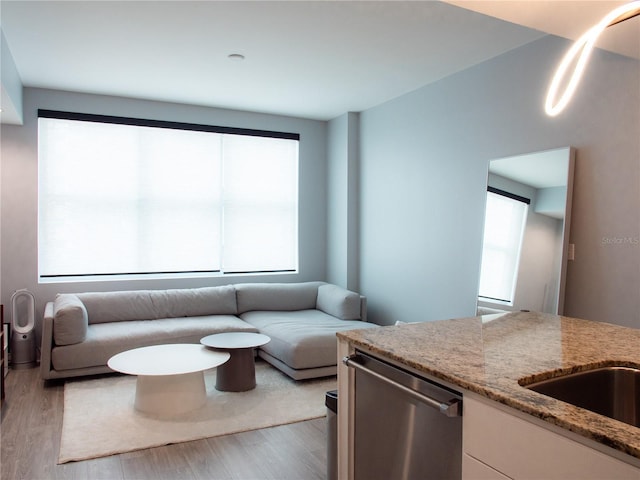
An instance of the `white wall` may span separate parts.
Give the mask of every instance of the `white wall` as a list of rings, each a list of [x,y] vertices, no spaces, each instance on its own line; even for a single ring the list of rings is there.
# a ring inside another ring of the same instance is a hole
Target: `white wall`
[[[575,100],[561,117],[546,118],[542,106],[550,75],[569,44],[565,40],[549,36],[362,113],[361,118],[361,264],[360,289],[369,299],[369,319],[382,323],[443,319],[474,314],[479,269],[485,189],[488,160],[571,145],[577,148],[574,184],[573,211],[570,241],[576,245],[576,260],[569,264],[565,306],[565,315],[640,327],[640,174],[640,61],[596,50]],[[629,242],[606,243],[605,239],[628,238]]]
[[[45,302],[53,299],[56,293],[101,290],[192,287],[262,280],[277,282],[324,280],[326,275],[326,122],[218,109],[36,89],[24,89],[24,126],[2,125],[1,232],[1,253],[2,301],[6,306],[13,291],[22,288],[30,289],[37,298],[39,317]],[[164,120],[300,133],[299,178],[299,231],[300,265],[299,274],[263,276],[223,277],[206,279],[157,280],[50,284],[37,284],[37,112],[38,108]]]

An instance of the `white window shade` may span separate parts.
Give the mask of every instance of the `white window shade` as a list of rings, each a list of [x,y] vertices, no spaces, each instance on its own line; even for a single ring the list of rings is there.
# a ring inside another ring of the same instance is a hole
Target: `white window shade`
[[[285,139],[274,140],[257,137],[246,139],[233,135],[227,135],[224,139],[224,212],[223,216],[224,252],[223,268],[225,272],[282,271],[297,269],[297,222],[298,216],[297,201],[298,195],[297,184],[298,170],[297,166],[298,142]]]
[[[219,272],[228,264],[243,270],[296,270],[297,263],[297,140],[234,135],[188,129],[164,128],[40,117],[39,122],[39,272],[41,278],[51,277],[199,272]],[[286,230],[295,232],[276,246],[274,238]],[[281,220],[283,205],[286,218]]]
[[[483,299],[496,300],[512,304],[515,290],[519,260],[528,207],[526,203],[494,193],[488,191],[487,198],[482,263],[479,294]]]

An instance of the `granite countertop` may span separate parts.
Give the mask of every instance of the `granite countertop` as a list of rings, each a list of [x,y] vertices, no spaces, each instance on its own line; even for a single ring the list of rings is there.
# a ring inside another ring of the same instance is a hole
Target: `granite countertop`
[[[600,366],[621,365],[640,368],[640,330],[602,323],[531,312],[515,312],[503,314],[429,322],[403,324],[396,326],[340,332],[338,336],[356,347],[361,347],[381,356],[511,407],[636,457],[640,459],[640,428],[574,406],[524,388],[518,381],[530,382]]]

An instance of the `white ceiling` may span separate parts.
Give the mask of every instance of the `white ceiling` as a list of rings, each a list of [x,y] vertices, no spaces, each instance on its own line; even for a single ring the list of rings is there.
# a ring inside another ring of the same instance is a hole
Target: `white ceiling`
[[[566,38],[575,40],[590,27],[594,25],[608,13],[616,7],[630,2],[631,0],[614,1],[606,0],[528,0],[519,1],[501,0],[447,0],[448,3],[476,11],[497,18],[544,32]],[[606,30],[598,40],[597,46],[629,57],[640,59],[640,20],[636,18],[616,25]]]
[[[23,86],[57,89],[263,112],[326,120],[350,111],[362,111],[539,38],[548,32],[573,39],[621,1],[482,1],[478,2],[396,1],[36,1],[0,1],[0,23]],[[618,52],[633,56],[634,44],[640,52],[639,22],[635,19],[616,27],[609,35],[625,48]],[[246,57],[244,61],[231,61],[226,56],[238,52]]]

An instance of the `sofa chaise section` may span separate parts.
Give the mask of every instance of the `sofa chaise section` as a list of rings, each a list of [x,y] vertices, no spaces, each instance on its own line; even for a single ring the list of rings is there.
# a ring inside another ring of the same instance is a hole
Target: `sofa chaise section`
[[[336,332],[341,331],[377,327],[378,325],[366,322],[366,297],[334,285],[321,282],[308,282],[300,284],[246,284],[236,285],[239,316],[243,320],[259,329],[260,332],[270,337],[271,341],[259,349],[258,355],[266,361],[296,380],[335,375],[337,371],[337,347]]]

